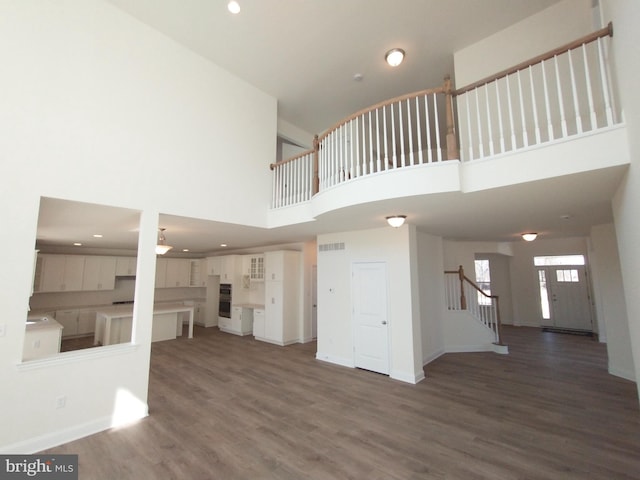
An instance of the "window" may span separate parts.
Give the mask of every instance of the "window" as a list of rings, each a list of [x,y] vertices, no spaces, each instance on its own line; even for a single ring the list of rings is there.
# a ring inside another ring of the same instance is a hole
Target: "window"
[[[579,282],[578,269],[567,269],[565,270],[557,270],[556,272],[557,282]]]
[[[561,256],[538,256],[534,257],[534,266],[553,266],[576,265],[585,265],[585,259],[584,255],[565,255]]]
[[[476,283],[481,290],[487,295],[491,295],[490,276],[490,271],[489,260],[485,259],[481,259],[479,260],[475,260],[475,273]],[[492,300],[478,291],[478,305],[490,305]]]

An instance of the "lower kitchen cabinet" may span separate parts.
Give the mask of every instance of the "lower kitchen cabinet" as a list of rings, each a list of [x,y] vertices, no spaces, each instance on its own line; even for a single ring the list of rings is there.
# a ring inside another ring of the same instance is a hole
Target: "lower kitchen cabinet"
[[[59,310],[55,312],[55,320],[63,326],[62,335],[63,338],[92,335],[95,331],[96,315],[96,310],[89,310],[69,309],[67,310]]]
[[[218,325],[221,331],[238,335],[249,335],[253,333],[253,309],[243,307],[235,306],[232,307],[231,318],[220,317],[218,321]]]
[[[265,338],[265,309],[254,309],[253,314],[253,335],[257,338]]]

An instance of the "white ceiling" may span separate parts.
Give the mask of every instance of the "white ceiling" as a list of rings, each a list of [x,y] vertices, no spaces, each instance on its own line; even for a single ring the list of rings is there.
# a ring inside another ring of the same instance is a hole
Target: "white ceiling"
[[[279,117],[311,133],[319,133],[355,111],[397,95],[439,85],[446,74],[453,74],[453,52],[554,4],[559,0],[260,0],[240,0],[242,12],[234,17],[226,9],[227,0],[109,0],[111,3],[278,99]],[[624,170],[612,169],[606,172],[589,173],[470,194],[442,194],[362,205],[326,214],[307,224],[269,230],[165,215],[160,216],[169,244],[175,245],[174,253],[188,247],[191,253],[222,251],[221,243],[226,243],[229,250],[303,241],[322,233],[381,227],[387,214],[403,213],[422,230],[449,238],[501,241],[516,239],[519,232],[533,229],[549,237],[587,235],[591,225],[612,221],[610,201]],[[137,234],[137,211],[44,199],[38,227],[38,246],[68,246],[75,241],[82,241],[83,247],[135,249]],[[383,55],[392,46],[407,50],[406,62],[395,70],[385,65]],[[365,76],[360,83],[352,79],[356,72]],[[103,233],[103,239],[93,239],[92,233]]]

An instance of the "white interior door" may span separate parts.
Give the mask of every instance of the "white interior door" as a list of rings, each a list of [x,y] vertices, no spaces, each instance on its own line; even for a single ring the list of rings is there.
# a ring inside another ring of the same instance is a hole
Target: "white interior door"
[[[356,367],[384,374],[389,374],[389,355],[388,332],[387,303],[387,282],[386,265],[383,261],[375,263],[353,263],[352,268],[352,295],[354,331],[354,361]]]
[[[585,266],[547,266],[548,277],[549,299],[552,323],[556,327],[570,329],[592,331],[591,313]]]

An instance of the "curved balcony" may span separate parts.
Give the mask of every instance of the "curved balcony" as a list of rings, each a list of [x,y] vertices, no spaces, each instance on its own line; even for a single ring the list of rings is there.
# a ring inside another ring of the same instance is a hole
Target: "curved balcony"
[[[355,113],[314,138],[313,149],[270,166],[273,172],[272,211],[307,204],[304,215],[313,218],[323,213],[350,205],[407,196],[480,190],[627,164],[626,135],[611,86],[607,51],[612,29],[611,25],[585,37],[463,88],[455,90],[447,76],[442,86],[405,95],[380,103]]]

